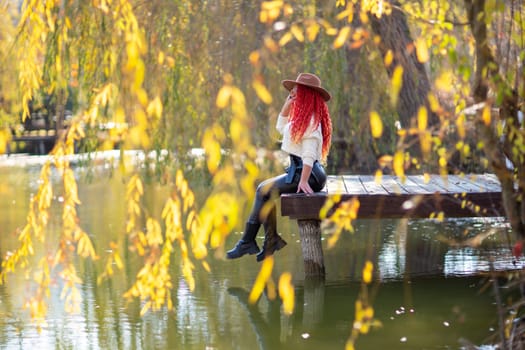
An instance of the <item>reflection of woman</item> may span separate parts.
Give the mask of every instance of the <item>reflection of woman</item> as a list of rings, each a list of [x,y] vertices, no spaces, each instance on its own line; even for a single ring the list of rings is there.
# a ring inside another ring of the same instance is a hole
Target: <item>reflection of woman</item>
[[[284,193],[303,192],[307,194],[320,191],[326,184],[326,173],[320,162],[325,160],[330,148],[332,127],[328,108],[326,102],[332,97],[321,85],[321,81],[317,76],[307,73],[300,73],[296,80],[286,80],[282,81],[283,86],[290,92],[283,105],[277,121],[277,129],[283,136],[281,149],[290,155],[290,165],[285,174],[264,181],[257,187],[256,196],[252,211],[246,223],[244,234],[235,247],[227,252],[227,258],[232,259],[238,258],[246,254],[257,254],[257,261],[261,261],[267,256],[284,247],[286,243],[276,232],[276,221],[275,204],[272,197]],[[260,252],[255,239],[261,223],[264,225],[265,235],[263,247]]]

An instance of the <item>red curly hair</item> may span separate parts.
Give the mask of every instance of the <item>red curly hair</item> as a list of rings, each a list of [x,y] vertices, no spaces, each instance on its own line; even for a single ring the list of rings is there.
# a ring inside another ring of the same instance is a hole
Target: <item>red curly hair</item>
[[[316,91],[301,84],[297,84],[296,97],[290,113],[291,131],[292,140],[297,143],[300,142],[310,123],[312,115],[314,116],[314,122],[313,129],[317,128],[320,123],[321,125],[323,139],[322,152],[322,157],[325,161],[329,151],[331,143],[332,124],[328,108],[326,103],[320,94]]]

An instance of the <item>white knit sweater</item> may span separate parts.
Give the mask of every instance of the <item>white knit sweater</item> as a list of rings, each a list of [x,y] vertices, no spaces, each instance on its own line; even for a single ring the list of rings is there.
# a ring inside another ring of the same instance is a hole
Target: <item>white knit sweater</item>
[[[320,123],[314,130],[314,117],[311,118],[310,125],[305,132],[300,142],[301,143],[295,143],[292,139],[290,130],[291,124],[288,117],[282,116],[281,113],[278,117],[276,128],[283,136],[281,149],[286,152],[301,157],[304,164],[312,166],[316,160],[321,160],[322,154],[322,148],[323,140],[321,127]]]

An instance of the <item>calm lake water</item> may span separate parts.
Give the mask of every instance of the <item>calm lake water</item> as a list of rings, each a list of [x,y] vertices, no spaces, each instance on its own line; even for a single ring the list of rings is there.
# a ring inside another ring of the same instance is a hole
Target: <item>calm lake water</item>
[[[353,324],[355,302],[361,287],[361,271],[368,256],[374,262],[376,282],[370,286],[370,296],[376,317],[383,325],[359,337],[356,349],[459,349],[461,338],[478,345],[491,343],[498,324],[492,288],[483,288],[487,280],[483,275],[490,270],[490,256],[496,270],[522,268],[523,261],[514,262],[506,242],[507,225],[499,219],[472,219],[448,220],[443,223],[426,220],[359,220],[355,222],[355,234],[345,233],[336,247],[330,250],[325,249],[326,280],[322,282],[304,278],[301,249],[296,223],[287,219],[280,219],[279,230],[289,245],[275,255],[274,281],[284,271],[292,272],[296,298],[295,313],[291,316],[284,315],[278,302],[263,295],[257,305],[247,305],[247,296],[260,268],[253,255],[230,262],[219,257],[210,257],[211,273],[196,269],[196,289],[191,293],[177,268],[173,268],[173,311],[151,312],[141,318],[139,302],[126,303],[122,295],[134,281],[138,261],[134,254],[123,254],[124,268],[110,281],[97,285],[100,264],[85,260],[78,260],[78,269],[83,280],[81,287],[83,299],[80,314],[66,314],[60,295],[60,281],[52,286],[46,323],[39,333],[23,307],[31,291],[23,276],[10,275],[7,285],[0,286],[0,349],[200,349],[343,349]],[[124,247],[125,203],[125,184],[119,176],[110,177],[103,167],[91,174],[78,170],[81,205],[78,209],[83,228],[91,235],[99,255],[103,256],[111,240],[118,240]],[[38,188],[39,166],[0,167],[0,228],[0,249],[2,256],[17,245],[16,229],[24,225],[30,195]],[[158,213],[164,204],[166,189],[155,184],[147,188],[145,201],[151,212]],[[490,230],[494,231],[479,248],[451,246],[448,242],[461,240]],[[229,236],[227,247],[232,246],[240,237],[238,233]],[[59,218],[52,218],[50,228],[58,230]],[[262,244],[262,231],[259,235]]]

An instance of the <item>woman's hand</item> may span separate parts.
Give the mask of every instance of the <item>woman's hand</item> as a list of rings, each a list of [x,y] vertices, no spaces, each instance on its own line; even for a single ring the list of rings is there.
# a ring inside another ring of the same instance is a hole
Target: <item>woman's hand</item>
[[[283,116],[288,116],[290,112],[290,109],[292,105],[295,101],[296,95],[296,87],[294,87],[291,91],[290,89],[290,93],[287,97],[282,107],[281,112],[280,114]]]
[[[303,181],[301,180],[298,185],[297,193],[304,192],[302,193],[310,194],[314,192],[307,181]]]
[[[303,163],[303,168],[302,168],[300,180],[298,186],[297,193],[304,192],[302,193],[310,194],[314,192],[310,186],[308,182],[312,169],[312,167],[308,165],[304,164]]]

